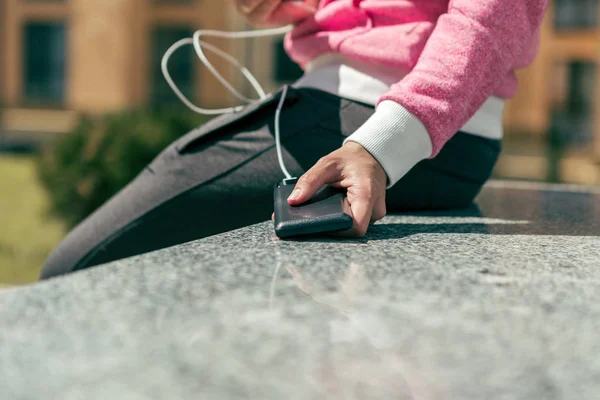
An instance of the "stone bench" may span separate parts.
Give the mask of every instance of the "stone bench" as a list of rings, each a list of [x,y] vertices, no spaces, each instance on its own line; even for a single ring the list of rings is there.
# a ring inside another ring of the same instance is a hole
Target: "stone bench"
[[[573,187],[492,182],[485,188],[474,207],[462,211],[389,216],[371,229],[367,239],[356,241],[325,240],[279,241],[274,236],[270,222],[106,265],[34,285],[0,292],[0,397],[4,399],[254,399],[597,399],[600,388],[600,193]]]

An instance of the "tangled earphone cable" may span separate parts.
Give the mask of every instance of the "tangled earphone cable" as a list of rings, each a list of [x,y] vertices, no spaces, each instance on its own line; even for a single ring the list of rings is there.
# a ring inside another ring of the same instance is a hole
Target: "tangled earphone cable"
[[[291,31],[291,26],[281,28],[249,31],[231,32],[212,30],[199,30],[194,33],[192,38],[185,38],[174,43],[164,54],[161,64],[161,70],[167,82],[176,95],[188,108],[197,113],[207,115],[217,115],[236,112],[243,109],[244,105],[218,109],[207,109],[197,106],[182,93],[173,80],[168,70],[168,61],[176,51],[185,46],[192,45],[198,57],[220,83],[238,99],[247,105],[252,103],[266,100],[268,96],[253,74],[233,56],[200,38],[204,37],[213,37],[229,39],[242,39],[273,36],[283,35]],[[249,82],[258,95],[258,99],[252,99],[245,96],[237,90],[219,73],[206,56],[205,49],[224,59],[239,70]],[[276,147],[279,164],[282,171],[287,179],[293,179],[286,167],[283,160],[283,154],[280,141],[280,117],[287,93],[287,87],[284,87],[275,114],[275,123],[274,121]]]

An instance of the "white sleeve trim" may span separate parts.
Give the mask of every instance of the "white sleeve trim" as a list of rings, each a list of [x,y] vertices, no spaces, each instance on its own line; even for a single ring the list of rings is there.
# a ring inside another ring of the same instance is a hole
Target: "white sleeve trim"
[[[388,188],[392,187],[397,182],[420,161],[430,156],[433,150],[432,143],[426,128],[420,120],[401,105],[391,100],[385,100],[379,104],[374,114],[354,133],[347,138],[344,142],[352,141],[360,144],[377,160],[386,172],[388,179]]]

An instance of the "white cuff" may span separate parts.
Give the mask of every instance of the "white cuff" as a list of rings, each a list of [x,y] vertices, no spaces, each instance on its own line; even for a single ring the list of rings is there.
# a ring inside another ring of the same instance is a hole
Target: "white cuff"
[[[387,174],[388,180],[388,189],[396,183],[415,165],[432,154],[433,149],[431,140],[426,128],[420,120],[401,105],[391,100],[385,100],[378,105],[375,113],[354,133],[343,142],[351,141],[359,143],[378,161]]]

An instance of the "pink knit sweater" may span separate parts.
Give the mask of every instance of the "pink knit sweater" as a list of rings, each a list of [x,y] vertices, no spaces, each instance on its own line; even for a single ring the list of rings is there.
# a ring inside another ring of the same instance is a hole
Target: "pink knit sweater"
[[[515,69],[525,67],[533,61],[539,45],[538,31],[549,0],[321,0],[316,14],[298,25],[286,39],[286,48],[291,57],[302,66],[324,53],[339,53],[347,57],[411,71],[404,79],[391,87],[390,91],[380,99],[397,102],[417,117],[430,134],[434,157],[443,146],[471,117],[491,95],[510,99],[517,91],[517,81],[514,73]]]

